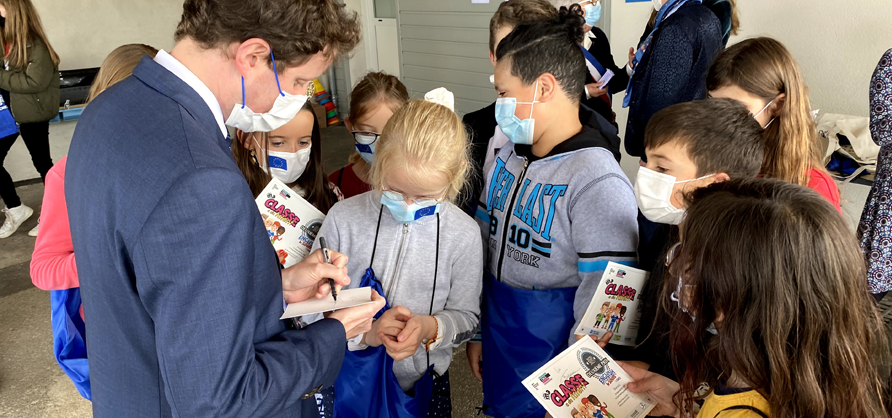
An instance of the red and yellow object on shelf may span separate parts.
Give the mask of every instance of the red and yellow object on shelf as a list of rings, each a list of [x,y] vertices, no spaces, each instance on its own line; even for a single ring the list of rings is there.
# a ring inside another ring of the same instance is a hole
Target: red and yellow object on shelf
[[[325,107],[327,124],[329,126],[337,125],[341,123],[339,118],[336,104],[333,102],[332,97],[324,88],[318,79],[314,79],[314,87],[315,93],[314,97],[317,104]]]

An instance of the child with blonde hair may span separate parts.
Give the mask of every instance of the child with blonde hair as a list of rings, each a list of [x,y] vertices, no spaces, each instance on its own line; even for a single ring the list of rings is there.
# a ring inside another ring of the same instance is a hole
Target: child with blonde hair
[[[361,280],[355,280],[348,288],[371,286],[387,298],[388,304],[376,317],[370,332],[348,342],[346,357],[335,387],[335,415],[372,417],[405,416],[452,416],[448,371],[454,349],[474,335],[479,318],[482,268],[481,239],[477,225],[454,203],[469,177],[468,142],[464,125],[451,108],[452,95],[443,89],[431,101],[412,100],[392,116],[378,141],[370,174],[372,191],[348,199],[332,207],[318,235],[325,238],[330,249],[350,255],[347,269],[352,272],[366,271]]]

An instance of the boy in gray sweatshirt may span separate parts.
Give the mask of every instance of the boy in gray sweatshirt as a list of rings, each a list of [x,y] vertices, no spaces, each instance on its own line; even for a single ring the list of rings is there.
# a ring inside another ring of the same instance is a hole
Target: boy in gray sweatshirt
[[[487,175],[476,215],[481,228],[484,248],[484,294],[481,323],[482,345],[482,377],[487,413],[497,417],[544,417],[545,411],[519,383],[567,347],[593,295],[608,261],[630,264],[636,261],[637,233],[637,209],[633,189],[610,150],[610,141],[599,131],[583,125],[579,119],[579,98],[582,94],[586,66],[578,42],[582,36],[582,18],[562,8],[558,21],[520,25],[500,43],[496,54],[495,87],[499,95],[496,112],[500,127],[515,145],[502,147]],[[470,366],[477,370],[481,346],[468,344]]]

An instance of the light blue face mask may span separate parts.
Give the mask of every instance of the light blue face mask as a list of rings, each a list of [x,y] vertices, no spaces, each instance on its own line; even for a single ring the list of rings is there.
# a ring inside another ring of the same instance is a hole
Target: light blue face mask
[[[425,205],[421,205],[414,201],[411,205],[407,205],[404,200],[398,199],[388,195],[393,193],[386,191],[382,193],[381,204],[387,207],[396,221],[402,223],[406,224],[414,222],[421,218],[439,213],[441,203],[436,203],[430,206],[430,202],[425,201]]]
[[[585,14],[585,21],[586,25],[591,26],[595,26],[600,19],[601,15],[601,5],[599,1],[597,4],[593,4],[589,3],[584,6]]]
[[[511,142],[521,145],[532,145],[533,139],[535,121],[532,117],[533,107],[534,103],[540,103],[535,99],[538,92],[538,81],[537,79],[533,102],[517,102],[515,98],[497,98],[495,111],[496,121],[502,131]],[[527,104],[531,105],[530,114],[529,118],[522,120],[515,115],[516,104]]]

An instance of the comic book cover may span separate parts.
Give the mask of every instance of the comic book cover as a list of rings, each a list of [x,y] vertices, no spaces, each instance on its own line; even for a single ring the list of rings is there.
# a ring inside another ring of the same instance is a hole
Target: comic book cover
[[[643,417],[654,408],[655,404],[649,397],[629,392],[625,385],[634,380],[590,338],[582,338],[522,382],[523,384],[554,418],[632,418]]]
[[[606,268],[596,291],[576,332],[577,335],[593,335],[599,337],[609,331],[613,332],[612,344],[629,346],[637,344],[637,336],[640,325],[641,304],[639,302],[641,291],[649,275],[646,271],[611,262],[609,262]]]
[[[258,196],[256,201],[272,244],[275,249],[281,264],[286,268],[291,266],[301,261],[308,255],[324,219],[324,215],[280,180],[273,178],[270,182]]]

